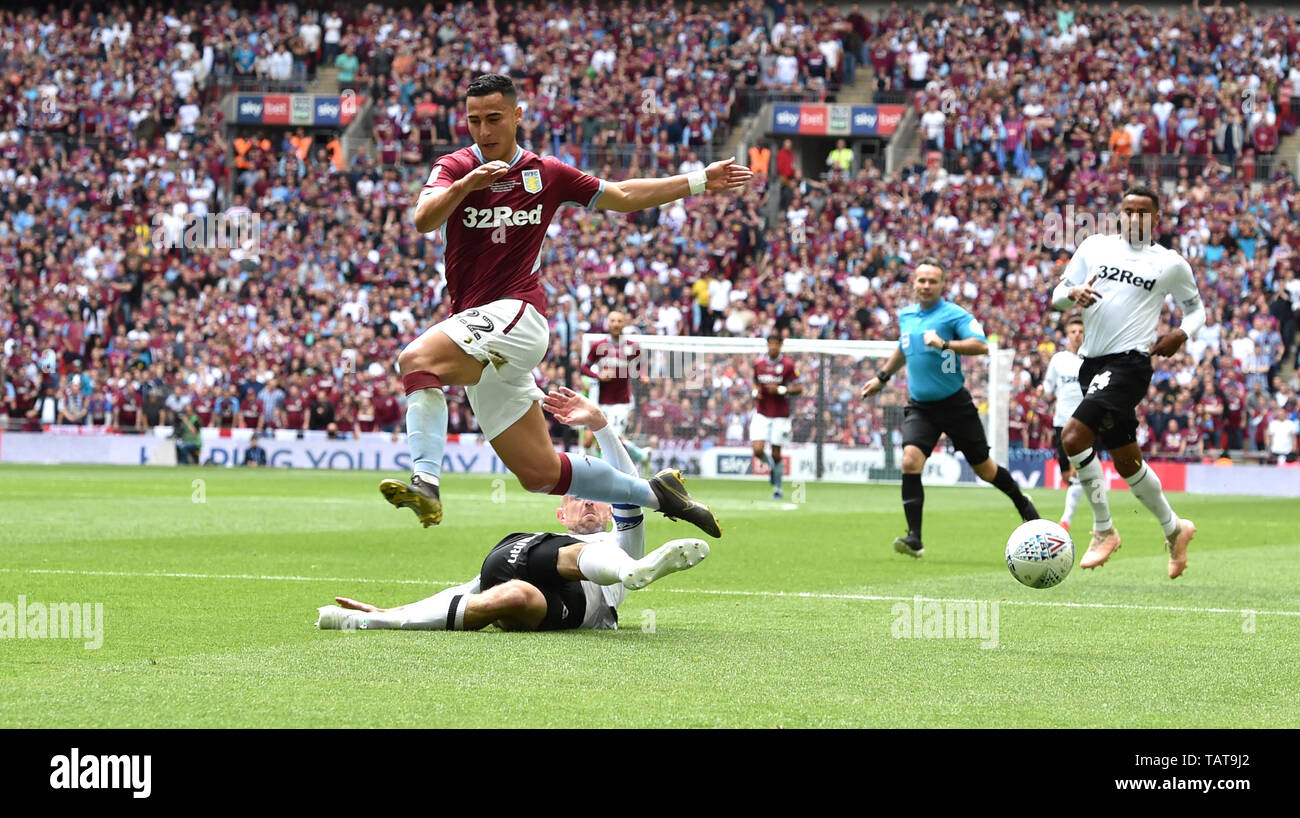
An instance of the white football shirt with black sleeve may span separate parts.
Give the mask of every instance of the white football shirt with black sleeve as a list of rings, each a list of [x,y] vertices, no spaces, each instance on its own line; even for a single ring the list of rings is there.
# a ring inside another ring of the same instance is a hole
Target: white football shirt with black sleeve
[[[1166,296],[1171,296],[1185,316],[1205,313],[1190,265],[1181,255],[1158,244],[1134,247],[1121,235],[1094,234],[1081,243],[1066,268],[1060,284],[1065,288],[1083,285],[1096,274],[1098,280],[1091,286],[1103,296],[1081,312],[1086,336],[1079,354],[1084,358],[1093,358],[1135,350],[1147,354],[1157,339],[1157,329]],[[1183,327],[1190,334],[1200,327]]]

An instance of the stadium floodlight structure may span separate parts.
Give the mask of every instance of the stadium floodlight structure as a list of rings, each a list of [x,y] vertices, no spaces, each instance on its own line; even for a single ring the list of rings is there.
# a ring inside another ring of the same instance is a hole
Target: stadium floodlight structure
[[[765,473],[761,463],[747,461],[749,420],[755,412],[753,363],[767,352],[766,339],[755,337],[636,335],[625,332],[623,337],[640,345],[643,354],[629,366],[635,405],[627,436],[641,443],[657,438],[656,452],[680,452],[683,466],[693,454],[709,465],[701,473],[737,476]],[[795,361],[804,387],[803,395],[791,398],[792,435],[782,454],[790,461],[786,479],[821,479],[848,482],[901,480],[901,428],[907,399],[906,368],[900,371],[881,394],[866,402],[860,397],[862,387],[897,347],[897,341],[786,339],[781,352]],[[967,386],[981,412],[994,460],[1006,464],[1013,352],[991,342],[989,355],[961,358]],[[955,457],[933,458],[927,469],[965,470]],[[602,333],[583,333],[580,345],[583,361],[593,345],[609,336]],[[944,437],[939,450],[952,449]],[[719,459],[717,452],[729,452],[728,459]],[[711,449],[715,456],[698,457]]]

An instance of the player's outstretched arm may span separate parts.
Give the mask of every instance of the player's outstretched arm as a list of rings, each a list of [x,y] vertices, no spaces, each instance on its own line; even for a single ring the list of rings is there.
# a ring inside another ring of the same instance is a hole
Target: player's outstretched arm
[[[610,462],[620,471],[634,476],[638,473],[636,467],[622,443],[607,424],[604,414],[593,401],[567,387],[561,387],[547,395],[542,402],[542,407],[563,423],[572,426],[584,426],[592,432],[600,446],[602,457]]]
[[[604,191],[596,201],[595,206],[600,209],[622,212],[632,212],[664,204],[692,195],[708,192],[737,190],[745,186],[754,175],[749,168],[737,164],[733,157],[710,164],[705,170],[668,177],[631,179],[618,182],[606,182]]]
[[[567,425],[583,425],[592,431],[600,447],[603,458],[610,461],[620,471],[633,476],[637,474],[636,467],[626,449],[596,404],[568,387],[561,387],[545,396],[542,407]],[[613,510],[617,546],[634,559],[644,557],[646,547],[644,519],[641,507],[628,504],[615,504]]]

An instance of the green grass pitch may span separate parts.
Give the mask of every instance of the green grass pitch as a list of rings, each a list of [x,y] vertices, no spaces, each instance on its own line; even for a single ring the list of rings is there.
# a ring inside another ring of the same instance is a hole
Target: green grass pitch
[[[0,466],[0,601],[103,603],[103,645],[93,651],[75,639],[0,639],[0,727],[502,727],[1298,727],[1300,718],[1300,501],[1171,495],[1175,510],[1199,524],[1186,575],[1170,582],[1157,525],[1125,490],[1110,494],[1125,546],[1099,571],[1074,570],[1062,586],[1038,592],[1015,583],[1003,563],[1004,542],[1017,521],[1009,502],[992,489],[927,488],[925,559],[915,561],[891,551],[904,522],[896,486],[786,485],[801,503],[770,501],[765,483],[688,480],[688,487],[718,513],[725,532],[703,564],[627,597],[619,632],[510,633],[320,632],[313,627],[315,608],[342,594],[386,605],[412,601],[474,576],[489,546],[509,532],[553,528],[555,498],[529,495],[510,477],[449,475],[444,483],[445,522],[428,531],[382,501],[375,472]],[[928,599],[998,601],[997,647],[982,647],[979,638],[896,638],[897,620],[918,594]],[[695,530],[651,514],[649,547]],[[1064,493],[1039,489],[1032,496],[1045,516],[1059,515]],[[1085,506],[1075,533],[1088,526]]]

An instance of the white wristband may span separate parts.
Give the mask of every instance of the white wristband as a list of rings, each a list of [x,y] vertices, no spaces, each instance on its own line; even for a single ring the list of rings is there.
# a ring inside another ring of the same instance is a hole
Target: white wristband
[[[687,176],[690,191],[690,195],[698,195],[706,190],[707,182],[707,176],[706,171],[702,170],[690,172]]]
[[[784,385],[778,385],[778,394],[783,396],[787,394],[788,388]]]

